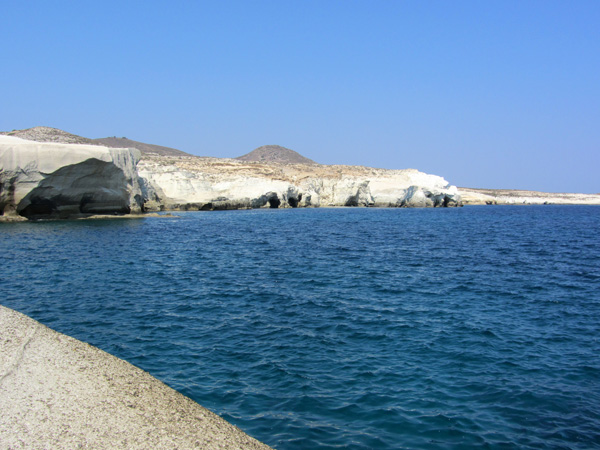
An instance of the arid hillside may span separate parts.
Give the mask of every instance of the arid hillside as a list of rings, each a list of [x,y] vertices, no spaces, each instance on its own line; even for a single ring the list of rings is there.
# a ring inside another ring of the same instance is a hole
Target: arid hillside
[[[0,132],[0,135],[4,135],[11,136],[27,140],[41,142],[48,142],[72,144],[93,144],[93,140],[88,138],[72,134],[62,130],[54,128],[41,126],[37,126],[28,129],[18,130],[13,130],[9,132]]]
[[[245,155],[235,158],[235,159],[243,161],[250,161],[268,163],[293,164],[318,164],[314,161],[305,157],[293,150],[277,145],[266,145],[260,147]]]
[[[185,152],[173,148],[167,147],[135,141],[124,137],[109,137],[96,139],[92,139],[72,134],[62,130],[54,128],[41,126],[37,126],[32,128],[7,132],[0,132],[0,135],[5,135],[38,142],[49,142],[71,144],[80,144],[99,145],[112,148],[133,148],[137,149],[144,155],[148,154],[152,155],[169,156],[194,156]]]
[[[114,148],[137,148],[143,155],[148,154],[153,154],[163,156],[194,156],[187,153],[173,148],[167,147],[135,141],[124,137],[108,137],[106,138],[93,139],[92,143]]]

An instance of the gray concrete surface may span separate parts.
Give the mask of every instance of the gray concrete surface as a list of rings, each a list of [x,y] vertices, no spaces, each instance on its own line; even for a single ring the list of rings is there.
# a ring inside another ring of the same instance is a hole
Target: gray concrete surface
[[[0,449],[75,449],[79,448],[110,449],[269,449],[269,447],[250,437],[228,422],[172,389],[142,370],[95,347],[54,331],[29,317],[0,305]]]

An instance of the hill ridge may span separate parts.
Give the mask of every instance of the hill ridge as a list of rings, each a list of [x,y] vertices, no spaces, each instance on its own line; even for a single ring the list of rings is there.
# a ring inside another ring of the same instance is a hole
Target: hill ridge
[[[285,147],[277,145],[265,145],[255,149],[247,154],[234,158],[243,161],[252,161],[270,163],[297,164],[307,164],[314,165],[319,164],[308,158],[307,158],[295,151]]]
[[[168,147],[131,140],[125,137],[118,138],[120,137],[113,136],[104,138],[93,139],[92,142],[97,145],[102,145],[114,148],[135,148],[144,154],[152,153],[164,156],[195,156],[180,150]]]
[[[73,144],[93,144],[92,139],[87,138],[80,136],[55,128],[43,126],[36,126],[31,128],[19,130],[13,130],[9,132],[0,132],[1,135],[11,136],[27,140],[39,142],[51,142]]]
[[[114,148],[134,148],[139,150],[143,154],[155,154],[163,156],[194,156],[190,154],[173,148],[131,140],[125,137],[119,138],[115,136],[111,137],[92,139],[73,134],[60,129],[43,126],[36,126],[31,128],[19,130],[13,130],[9,132],[0,132],[0,135],[4,135],[16,137],[27,140],[39,142],[50,142],[72,144],[78,144],[99,145]]]

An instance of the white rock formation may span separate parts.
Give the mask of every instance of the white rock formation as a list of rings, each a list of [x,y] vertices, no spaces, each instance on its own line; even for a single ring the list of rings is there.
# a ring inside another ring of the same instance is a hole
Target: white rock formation
[[[162,201],[166,209],[225,209],[271,207],[369,206],[390,207],[408,207],[460,206],[461,202],[457,189],[441,177],[427,174],[412,169],[404,170],[375,169],[357,166],[333,166],[250,162],[228,159],[189,157],[154,157],[148,156],[139,163],[138,170],[146,186],[145,198],[152,197],[155,206]]]
[[[25,140],[10,136],[0,136],[0,215],[5,219],[17,216],[31,218],[64,218],[95,214],[121,214],[145,210],[174,209],[219,209],[344,206],[415,207],[458,206],[462,203],[457,189],[442,178],[413,170],[390,170],[353,166],[326,166],[314,164],[288,164],[269,162],[242,161],[233,159],[147,155],[140,161],[140,152],[134,149],[120,149],[83,144],[45,143]]]
[[[575,204],[584,205],[600,205],[600,194],[562,193],[550,193],[535,191],[518,190],[496,189],[483,189],[459,188],[460,193],[465,204],[478,205],[529,205],[558,204],[571,205]]]
[[[139,151],[132,149],[116,149],[99,146],[56,143],[45,143],[30,141],[8,136],[0,136],[0,215],[19,215],[31,218],[63,218],[89,214],[106,214],[140,212],[143,202],[143,196],[138,180],[136,166],[140,157]]]

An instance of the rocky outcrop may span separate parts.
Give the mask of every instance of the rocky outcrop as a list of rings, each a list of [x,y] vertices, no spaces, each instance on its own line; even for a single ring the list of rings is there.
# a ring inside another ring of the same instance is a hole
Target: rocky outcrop
[[[383,207],[437,207],[460,206],[461,202],[457,189],[441,177],[423,173],[413,169],[401,170],[376,169],[357,166],[327,166],[314,164],[264,163],[215,158],[171,158],[146,156],[138,166],[139,173],[148,187],[163,209],[207,210],[220,209],[302,207],[366,206]]]
[[[137,150],[127,149],[115,149],[92,145],[83,145],[56,143],[41,143],[8,136],[0,136],[0,216],[19,215],[30,219],[51,218],[69,218],[95,214],[124,214],[141,211],[143,206],[143,195],[139,182],[136,168],[140,155]]]

